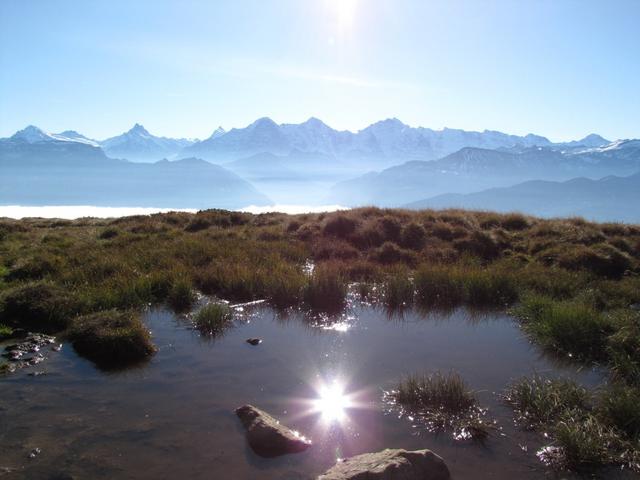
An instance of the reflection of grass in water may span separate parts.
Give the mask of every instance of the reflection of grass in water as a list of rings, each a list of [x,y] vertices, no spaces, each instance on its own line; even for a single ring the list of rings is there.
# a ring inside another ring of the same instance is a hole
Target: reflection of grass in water
[[[215,303],[211,303],[202,307],[193,317],[194,324],[198,330],[202,333],[214,336],[219,336],[228,328],[232,325],[233,313],[230,307],[224,304]]]
[[[448,429],[454,430],[454,437],[458,439],[484,439],[488,434],[491,426],[483,420],[483,412],[478,405],[475,395],[468,387],[466,383],[460,375],[454,372],[446,374],[438,372],[426,375],[411,375],[402,380],[395,389],[389,393],[389,398],[411,415],[420,417],[432,431],[436,431]]]

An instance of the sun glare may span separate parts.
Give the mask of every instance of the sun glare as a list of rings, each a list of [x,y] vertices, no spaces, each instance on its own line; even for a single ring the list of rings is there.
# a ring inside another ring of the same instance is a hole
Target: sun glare
[[[340,31],[344,31],[350,28],[353,23],[356,13],[358,0],[325,0],[330,10],[335,16],[336,22]]]
[[[344,386],[340,383],[335,381],[331,383],[321,386],[318,391],[318,397],[314,402],[314,410],[320,413],[323,419],[328,422],[340,422],[346,417],[346,410],[352,406],[349,396],[344,392]]]

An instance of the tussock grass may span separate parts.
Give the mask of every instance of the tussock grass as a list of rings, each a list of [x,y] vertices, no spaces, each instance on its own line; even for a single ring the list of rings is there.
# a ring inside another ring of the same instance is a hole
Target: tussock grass
[[[399,383],[394,396],[397,402],[406,407],[417,410],[430,409],[439,409],[456,414],[467,410],[476,405],[475,397],[459,374],[453,372],[445,374],[438,372],[428,375],[411,375]]]
[[[322,313],[335,314],[340,312],[346,304],[347,286],[346,280],[337,267],[331,264],[317,266],[304,290],[304,301],[313,311]]]
[[[50,282],[37,282],[21,284],[2,293],[0,297],[0,321],[10,326],[18,326],[50,333],[62,330],[69,326],[74,316],[81,311],[83,307],[79,302],[68,290]]]
[[[8,338],[8,337],[12,336],[13,332],[12,328],[6,325],[2,324],[0,324],[0,340],[4,338]]]
[[[539,342],[548,347],[581,359],[595,361],[606,359],[607,338],[614,332],[614,327],[609,318],[588,304],[572,301],[554,301],[546,297],[533,295],[524,298],[522,302],[514,311],[524,322],[523,324],[526,331],[532,334]]]
[[[411,375],[400,381],[395,390],[390,392],[391,400],[408,412],[423,419],[432,431],[452,429],[456,439],[482,439],[488,436],[490,425],[484,421],[482,411],[478,406],[476,397],[459,374],[452,372],[446,374],[436,372],[431,374],[421,375]]]
[[[594,395],[574,382],[566,380],[548,379],[536,375],[530,378],[525,377],[512,384],[505,393],[505,399],[514,409],[518,423],[527,428],[546,432],[552,443],[537,453],[544,462],[558,469],[590,472],[602,466],[615,464],[622,465],[638,470],[640,466],[637,461],[640,457],[640,445],[638,436],[640,431],[640,415],[638,407],[640,399],[640,389],[616,383],[611,389],[601,391],[598,395]]]
[[[619,440],[615,432],[592,415],[588,415],[584,418],[571,416],[559,422],[553,430],[557,450],[552,450],[545,454],[541,454],[543,460],[558,468],[579,471],[591,471],[605,465],[618,463],[617,451]]]
[[[616,384],[611,389],[601,392],[598,404],[598,410],[602,418],[606,419],[608,424],[612,425],[624,433],[629,439],[636,440],[640,440],[640,388],[621,384]]]
[[[518,297],[517,285],[512,274],[502,269],[488,269],[470,265],[457,264],[453,266],[424,266],[417,270],[415,283],[420,303],[424,306],[448,307],[465,304],[476,307],[498,307],[512,304]]]
[[[398,278],[387,289],[391,303],[406,303],[408,277],[413,277],[417,303],[426,308],[464,306],[499,308],[524,300],[520,312],[529,316],[527,297],[540,296],[546,299],[545,317],[523,322],[534,338],[550,348],[573,354],[583,360],[610,363],[617,378],[634,385],[640,382],[638,322],[619,314],[640,301],[640,226],[592,223],[579,218],[542,220],[523,215],[457,210],[394,210],[369,207],[342,212],[291,216],[282,214],[253,215],[212,209],[194,214],[176,212],[116,219],[82,219],[71,221],[39,219],[12,220],[0,219],[0,322],[10,326],[51,331],[67,329],[77,315],[113,309],[138,309],[148,304],[174,304],[177,309],[188,308],[191,288],[234,301],[266,299],[278,309],[304,304],[320,311],[340,311],[347,281],[384,283],[399,270],[407,269],[407,279]],[[301,269],[309,259],[317,265],[318,272],[308,279]],[[325,268],[332,270],[331,281],[321,277]]]
[[[590,396],[587,390],[570,380],[556,379],[549,379],[536,375],[532,377],[525,377],[513,383],[505,393],[505,399],[512,407],[516,414],[516,421],[527,428],[533,429],[543,425],[552,424],[560,420],[569,412],[588,408]]]
[[[196,300],[196,294],[189,280],[182,278],[173,282],[166,295],[167,299],[167,302],[174,311],[179,312],[183,312],[187,311],[192,307]]]
[[[193,317],[194,325],[200,332],[208,335],[217,336],[221,335],[224,331],[232,325],[233,314],[231,308],[225,304],[215,303],[209,303],[196,312]]]
[[[138,313],[134,311],[122,311],[112,310],[92,314],[78,318],[67,333],[75,350],[82,355],[93,361],[101,368],[109,369],[122,367],[142,361],[150,357],[156,350],[151,341],[149,332],[142,322]]]
[[[413,305],[414,295],[414,286],[406,270],[401,269],[391,273],[385,281],[382,288],[383,294],[383,299],[385,306],[391,310],[398,310],[407,308]]]

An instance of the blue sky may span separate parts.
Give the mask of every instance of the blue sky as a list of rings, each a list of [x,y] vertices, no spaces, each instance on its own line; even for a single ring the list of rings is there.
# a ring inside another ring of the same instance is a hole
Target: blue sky
[[[413,126],[461,128],[471,130],[494,129],[516,134],[539,133],[555,140],[578,138],[594,131],[612,139],[640,136],[640,1],[516,0],[349,0],[117,1],[1,0],[0,5],[0,136],[6,136],[30,123],[51,131],[75,129],[96,139],[116,135],[140,121],[154,134],[205,138],[218,126],[239,128],[264,115],[278,122],[301,122],[314,115],[335,128],[357,130],[377,120],[394,116]]]

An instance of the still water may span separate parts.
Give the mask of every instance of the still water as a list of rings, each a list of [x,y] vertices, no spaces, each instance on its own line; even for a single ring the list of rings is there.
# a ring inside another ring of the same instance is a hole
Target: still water
[[[389,448],[432,449],[446,460],[454,479],[515,479],[553,478],[553,474],[536,459],[535,452],[543,445],[541,436],[514,428],[511,410],[502,404],[499,394],[512,379],[533,373],[569,377],[591,387],[603,381],[601,371],[585,370],[550,357],[529,343],[513,320],[502,314],[478,316],[459,309],[448,315],[407,312],[400,318],[368,305],[358,305],[333,324],[321,324],[298,312],[284,317],[263,306],[247,311],[224,336],[212,340],[191,329],[188,320],[164,310],[151,310],[144,316],[160,351],[145,365],[116,373],[99,371],[88,361],[77,356],[68,344],[41,365],[0,378],[0,476],[7,478],[156,479],[169,478],[214,479],[311,479],[333,465],[337,458]],[[457,370],[477,393],[481,403],[500,427],[484,444],[456,441],[449,434],[431,434],[388,411],[382,400],[383,392],[392,388],[404,374],[435,371]],[[247,402],[265,410],[313,440],[313,445],[307,452],[271,459],[258,458],[249,448],[234,409]],[[264,341],[255,347],[244,342],[249,337],[260,337]],[[33,369],[46,370],[46,375],[28,376]],[[42,451],[33,459],[28,456],[34,447]]]

